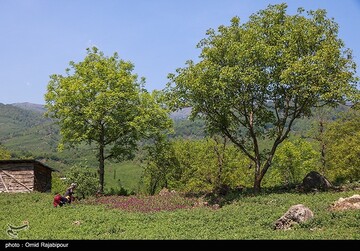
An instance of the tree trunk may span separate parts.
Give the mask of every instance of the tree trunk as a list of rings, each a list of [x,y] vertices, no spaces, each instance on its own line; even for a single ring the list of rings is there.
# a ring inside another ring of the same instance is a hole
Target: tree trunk
[[[321,157],[322,171],[322,175],[326,175],[326,155],[325,157],[326,151],[326,147],[324,143],[322,143],[321,146]]]
[[[259,194],[259,193],[261,190],[261,179],[257,178],[255,178],[254,185],[254,194]]]
[[[154,195],[158,184],[158,180],[159,182],[158,178],[155,178],[155,181],[151,180],[150,183],[150,195]]]
[[[225,137],[223,137],[223,142],[221,150],[220,148],[220,141],[215,135],[213,138],[216,144],[214,146],[214,150],[217,157],[217,164],[218,168],[217,175],[215,181],[215,189],[221,188],[222,184],[221,178],[222,178],[223,169],[224,163],[224,158],[226,147],[227,142],[227,138]]]
[[[253,188],[254,190],[254,194],[258,194],[261,190],[261,183],[263,175],[262,176],[260,161],[257,161],[255,164],[255,171],[254,184]]]
[[[99,193],[104,193],[104,161],[105,161],[104,154],[104,147],[101,143],[99,149],[99,180],[100,184]]]
[[[326,169],[326,160],[325,156],[326,152],[326,146],[324,140],[324,129],[325,131],[324,121],[321,119],[319,123],[319,139],[321,147],[321,169],[322,175],[325,175]]]

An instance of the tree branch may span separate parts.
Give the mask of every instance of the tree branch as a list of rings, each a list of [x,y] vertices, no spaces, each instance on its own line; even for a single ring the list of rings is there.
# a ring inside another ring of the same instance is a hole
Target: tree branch
[[[246,156],[248,156],[252,161],[256,162],[256,158],[249,153],[246,149],[244,145],[239,142],[239,141],[234,138],[228,130],[227,128],[222,128],[222,132],[236,145],[244,152]]]

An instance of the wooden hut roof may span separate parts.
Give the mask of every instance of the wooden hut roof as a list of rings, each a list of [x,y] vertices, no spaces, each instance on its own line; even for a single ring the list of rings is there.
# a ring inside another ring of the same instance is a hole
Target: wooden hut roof
[[[30,159],[26,159],[22,160],[19,159],[15,160],[0,160],[0,169],[5,169],[1,167],[1,164],[15,164],[19,163],[32,164],[37,164],[49,169],[52,171],[59,172],[56,169],[52,168],[41,162],[36,160]],[[11,168],[12,167],[7,167],[6,169],[9,168]]]

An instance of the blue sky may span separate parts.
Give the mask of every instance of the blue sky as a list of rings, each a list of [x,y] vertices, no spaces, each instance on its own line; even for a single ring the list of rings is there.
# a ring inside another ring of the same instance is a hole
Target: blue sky
[[[147,90],[163,89],[168,81],[167,74],[175,72],[176,68],[183,67],[188,59],[196,60],[201,52],[195,46],[205,35],[207,29],[229,24],[232,17],[239,16],[242,22],[246,22],[249,16],[261,9],[265,9],[268,5],[285,2],[288,4],[288,14],[295,14],[298,7],[303,7],[307,10],[326,9],[329,17],[333,17],[340,27],[339,36],[345,43],[346,47],[352,49],[358,68],[358,76],[360,71],[360,0],[285,0],[281,1],[251,0],[111,0],[0,0],[0,103],[8,104],[22,102],[45,104],[44,95],[51,74],[63,74],[71,61],[79,62],[83,60],[86,54],[86,48],[95,45],[108,56],[118,51],[120,58],[133,62],[135,66],[134,73],[146,78],[146,86]]]

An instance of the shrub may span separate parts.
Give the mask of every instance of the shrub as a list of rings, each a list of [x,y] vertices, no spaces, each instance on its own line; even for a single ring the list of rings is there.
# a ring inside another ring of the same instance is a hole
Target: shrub
[[[52,185],[51,192],[54,194],[61,194],[65,192],[67,187],[67,184],[63,178],[62,180],[61,174],[57,173],[53,173],[52,176]]]
[[[311,144],[303,139],[299,138],[295,138],[295,140],[288,140],[284,142],[278,149],[275,155],[272,165],[271,169],[267,175],[264,179],[264,186],[270,186],[272,187],[280,185],[291,187],[292,185],[300,183],[307,173],[314,170],[316,171],[320,168],[318,168],[320,157],[319,153],[313,148]]]
[[[249,160],[227,139],[217,135],[210,138],[206,138],[198,140],[184,139],[177,139],[170,141],[157,141],[153,146],[148,148],[148,155],[145,161],[146,165],[144,169],[143,183],[148,187],[149,194],[154,194],[164,187],[181,192],[192,193],[207,193],[215,191],[224,186],[227,186],[231,188],[251,184],[251,176],[249,176]]]
[[[82,198],[85,198],[85,196],[90,196],[95,195],[98,190],[99,186],[99,182],[98,180],[97,173],[92,168],[75,165],[75,166],[71,167],[69,171],[66,174],[66,182],[68,186],[72,183],[77,183],[77,187],[75,191],[76,195],[81,195]]]

